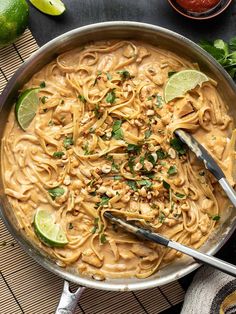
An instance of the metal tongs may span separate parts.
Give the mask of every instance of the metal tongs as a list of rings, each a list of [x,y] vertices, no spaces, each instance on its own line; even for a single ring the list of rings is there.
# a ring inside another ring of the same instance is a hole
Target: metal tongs
[[[181,252],[192,257],[197,261],[202,263],[207,264],[222,271],[223,272],[236,277],[236,266],[227,262],[221,260],[208,254],[203,253],[167,238],[157,233],[151,232],[150,230],[142,228],[134,224],[129,223],[122,219],[114,216],[109,212],[105,212],[104,216],[121,227],[127,231],[132,233],[139,237],[149,240],[170,248]],[[216,178],[230,200],[236,208],[236,193],[229,183],[224,174],[222,170],[217,164],[213,158],[201,144],[189,134],[182,130],[179,129],[174,132],[180,139],[183,142],[195,153],[198,158],[204,162],[205,166]]]

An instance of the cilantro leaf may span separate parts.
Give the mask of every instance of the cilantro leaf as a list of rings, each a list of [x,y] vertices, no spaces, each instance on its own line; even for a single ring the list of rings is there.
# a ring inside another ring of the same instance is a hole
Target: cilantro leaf
[[[49,194],[54,201],[56,197],[58,197],[62,196],[65,192],[65,190],[61,187],[55,187],[57,188],[49,189],[48,192]]]
[[[116,96],[114,89],[112,91],[107,93],[106,100],[107,103],[113,104],[115,102]]]
[[[137,181],[138,185],[146,187],[147,189],[151,188],[153,184],[152,183],[151,181],[147,180],[139,180]]]
[[[97,203],[96,202],[96,207],[101,207],[105,205],[108,205],[108,203],[110,199],[108,196],[104,195],[101,197],[101,201]]]
[[[69,149],[72,144],[73,146],[74,142],[72,137],[65,137],[64,141],[63,139],[63,144],[66,149]]]
[[[45,81],[40,82],[40,86],[39,84],[40,88],[45,88],[46,86],[46,85]]]
[[[130,71],[125,70],[121,70],[116,73],[120,74],[123,80],[130,79],[131,77],[130,73],[128,72]]]
[[[168,183],[164,180],[161,182],[163,183],[163,187],[168,190],[170,189],[170,184]]]
[[[220,216],[218,215],[216,215],[212,217],[212,220],[217,221],[221,220],[220,219]]]
[[[162,160],[166,158],[167,158],[168,154],[161,149],[160,149],[156,151],[157,157],[157,159]]]
[[[111,80],[112,78],[111,74],[107,72],[106,75],[108,80]]]
[[[187,151],[186,146],[179,138],[174,138],[170,140],[170,146],[174,148],[178,153],[179,155],[183,155],[186,154]]]
[[[65,153],[61,151],[56,151],[58,152],[54,152],[53,155],[54,158],[61,158],[64,154],[65,156]]]
[[[176,192],[175,195],[177,198],[184,198],[185,196],[185,194],[182,194],[178,192]]]
[[[163,98],[159,95],[157,95],[156,98],[156,107],[158,108],[162,108],[164,103],[164,102]]]
[[[128,144],[127,149],[128,153],[139,154],[141,152],[142,146],[133,144]]]
[[[152,134],[152,130],[150,129],[149,129],[145,131],[145,139],[148,139]]]
[[[175,175],[177,173],[177,169],[176,166],[170,166],[167,172],[169,176],[170,175],[171,177],[171,175]]]
[[[106,236],[103,234],[101,234],[100,237],[100,241],[103,245],[104,244],[107,242]]]
[[[78,95],[78,97],[85,105],[86,101],[86,100],[84,96],[82,95]]]
[[[136,182],[132,180],[130,180],[126,181],[127,184],[132,190],[137,191],[137,186]]]
[[[124,139],[123,138],[123,131],[121,127],[122,125],[122,120],[116,120],[113,124],[112,131],[112,135],[115,139],[120,140]]]

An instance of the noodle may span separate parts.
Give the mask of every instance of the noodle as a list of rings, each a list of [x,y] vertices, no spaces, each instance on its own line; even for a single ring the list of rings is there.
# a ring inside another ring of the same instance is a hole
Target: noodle
[[[109,211],[186,245],[198,248],[207,240],[221,214],[220,209],[226,197],[218,191],[218,182],[174,136],[174,131],[180,127],[189,131],[208,149],[222,168],[231,184],[235,185],[232,175],[234,156],[235,132],[231,141],[227,139],[232,134],[232,121],[227,112],[227,108],[217,91],[217,83],[211,80],[165,105],[163,98],[163,89],[170,73],[198,66],[168,51],[135,41],[111,41],[92,44],[64,53],[33,76],[23,89],[36,88],[44,81],[46,86],[39,91],[40,103],[36,116],[25,133],[15,121],[14,109],[11,111],[2,142],[2,169],[5,191],[19,222],[20,228],[62,267],[70,266],[86,276],[92,276],[96,279],[133,277],[146,278],[181,255],[175,251],[166,249],[159,245],[141,240],[105,220],[104,213]],[[35,234],[33,227],[33,218],[38,207],[54,213],[56,223],[60,224],[67,236],[68,244],[61,248],[50,247],[43,244]],[[59,187],[62,195],[52,198],[51,191]]]

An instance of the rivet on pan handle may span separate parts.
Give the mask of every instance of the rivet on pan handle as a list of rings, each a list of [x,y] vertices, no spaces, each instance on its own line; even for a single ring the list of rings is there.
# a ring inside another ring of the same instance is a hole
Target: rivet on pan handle
[[[77,306],[77,304],[85,288],[86,287],[79,287],[74,294],[70,290],[68,281],[64,281],[64,285],[59,304],[56,310],[55,314],[74,314]]]

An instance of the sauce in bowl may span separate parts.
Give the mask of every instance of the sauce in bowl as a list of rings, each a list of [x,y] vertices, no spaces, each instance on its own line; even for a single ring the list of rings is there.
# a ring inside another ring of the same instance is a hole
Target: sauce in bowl
[[[195,12],[204,12],[209,10],[215,7],[220,1],[221,0],[176,0],[176,1],[180,6],[188,11]]]

